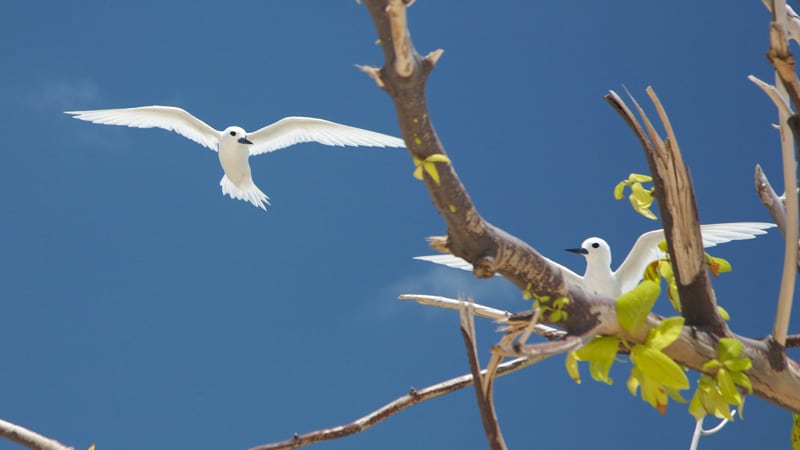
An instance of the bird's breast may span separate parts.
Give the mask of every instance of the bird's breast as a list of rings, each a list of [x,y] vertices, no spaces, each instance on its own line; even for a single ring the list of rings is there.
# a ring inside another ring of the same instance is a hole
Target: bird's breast
[[[225,173],[229,180],[238,185],[241,181],[250,179],[249,154],[249,150],[245,145],[238,145],[223,146],[221,145],[218,152],[220,163]]]

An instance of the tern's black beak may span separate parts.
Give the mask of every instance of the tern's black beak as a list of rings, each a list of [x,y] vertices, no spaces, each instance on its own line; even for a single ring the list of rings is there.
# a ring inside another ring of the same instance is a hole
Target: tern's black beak
[[[237,142],[241,144],[249,144],[249,145],[253,144],[252,142],[245,137],[239,138]]]
[[[583,248],[575,248],[571,249],[566,249],[566,251],[574,253],[579,254],[585,255],[588,254],[588,250],[587,250]]]

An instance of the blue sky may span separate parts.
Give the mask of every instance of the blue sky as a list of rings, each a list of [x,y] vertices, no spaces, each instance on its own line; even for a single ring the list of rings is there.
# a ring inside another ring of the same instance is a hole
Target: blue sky
[[[235,124],[251,131],[287,115],[308,115],[398,135],[393,103],[354,64],[383,64],[367,9],[353,1],[199,2],[165,2],[10,2],[0,16],[0,132],[5,142],[4,217],[0,224],[0,339],[4,344],[0,416],[83,449],[96,441],[99,449],[244,448],[352,420],[407,392],[468,371],[455,313],[394,300],[400,294],[473,295],[482,303],[509,310],[528,308],[518,291],[502,280],[476,281],[471,276],[410,259],[430,252],[423,238],[446,232],[405,150],[343,149],[307,144],[251,159],[255,181],[273,200],[268,212],[222,196],[218,184],[222,173],[215,154],[173,133],[86,124],[69,118],[62,111],[164,104],[183,107],[218,129]],[[442,47],[446,51],[427,84],[433,122],[474,202],[486,218],[581,273],[583,259],[563,251],[596,234],[614,246],[617,264],[640,233],[659,227],[612,198],[613,185],[631,172],[646,172],[646,162],[634,136],[601,97],[624,84],[643,102],[645,86],[653,85],[667,108],[693,176],[703,223],[770,219],[751,186],[754,165],[760,162],[778,190],[782,187],[774,107],[745,77],[773,78],[765,56],[769,16],[759,1],[709,5],[702,2],[438,2],[419,0],[408,12],[412,35],[420,54]],[[627,364],[614,368],[612,387],[590,381],[575,386],[557,357],[498,381],[495,403],[510,448],[544,447],[687,448],[693,423],[684,405],[671,404],[665,417],[626,392]],[[322,449],[486,448],[472,389],[416,406],[359,435],[316,446]],[[774,231],[758,240],[728,244],[713,252],[732,261],[734,272],[713,285],[737,332],[758,338],[771,330],[782,260],[782,238]],[[702,441],[701,449],[787,447],[791,415],[753,397],[746,404],[745,419]],[[498,337],[493,324],[479,322],[482,359]],[[17,447],[0,440],[0,450]],[[666,300],[656,308],[669,314]]]

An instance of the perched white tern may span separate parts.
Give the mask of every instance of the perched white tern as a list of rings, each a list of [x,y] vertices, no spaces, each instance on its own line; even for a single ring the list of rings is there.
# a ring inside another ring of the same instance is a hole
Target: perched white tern
[[[611,268],[611,249],[605,240],[598,237],[591,237],[583,241],[580,248],[566,250],[586,256],[586,270],[583,277],[567,268],[551,260],[549,261],[560,268],[566,283],[579,286],[586,292],[613,298],[633,289],[639,282],[647,265],[663,257],[664,253],[658,248],[658,244],[665,239],[663,230],[659,229],[644,233],[637,240],[628,255],[615,272]],[[765,234],[767,229],[775,227],[775,224],[758,222],[741,222],[739,223],[729,223],[701,225],[701,233],[704,247],[712,247],[718,244],[736,240],[752,239],[759,235]],[[472,265],[466,261],[453,255],[446,254],[442,255],[419,256],[414,258],[465,270],[472,270]]]
[[[133,108],[78,111],[66,111],[75,118],[94,123],[142,128],[160,128],[177,133],[212,150],[217,151],[224,174],[220,182],[223,194],[227,194],[232,198],[247,201],[265,211],[270,199],[253,183],[248,157],[277,150],[295,144],[314,141],[325,145],[342,146],[405,147],[401,139],[383,134],[319,119],[306,117],[286,117],[251,133],[238,126],[229,126],[223,131],[218,131],[181,108],[165,106],[146,106]]]

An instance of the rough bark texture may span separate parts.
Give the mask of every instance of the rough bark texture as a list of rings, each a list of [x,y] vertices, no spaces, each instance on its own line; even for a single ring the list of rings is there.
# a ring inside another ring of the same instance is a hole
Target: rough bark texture
[[[554,324],[563,328],[572,336],[585,334],[589,331],[610,335],[620,334],[613,299],[585,295],[582,289],[566,286],[558,270],[552,266],[532,247],[489,223],[480,216],[451,164],[435,163],[441,180],[438,184],[425,174],[425,182],[434,204],[447,225],[446,247],[451,253],[473,263],[475,276],[485,277],[500,273],[521,289],[528,289],[538,295],[569,297],[568,319]],[[668,243],[676,264],[681,267],[682,303],[687,321],[703,328],[685,327],[680,338],[664,350],[668,356],[694,370],[701,370],[703,363],[716,356],[717,338],[722,335],[733,335],[719,318],[702,263],[697,216],[690,181],[674,138],[661,146],[670,151],[663,162],[653,161],[651,165],[665,164],[662,171],[685,171],[680,174],[652,173],[661,178],[656,188],[662,215],[666,220]],[[385,66],[370,73],[394,101],[402,135],[412,156],[420,160],[434,154],[446,154],[433,128],[425,100],[425,84],[440,53],[435,52],[425,58],[417,54],[407,30],[400,32],[392,27],[405,27],[405,13],[402,21],[392,20],[391,8],[405,8],[405,2],[398,0],[365,0],[377,30],[384,54]],[[770,362],[770,350],[765,342],[741,338],[745,345],[745,353],[753,362],[753,369],[748,372],[757,395],[788,411],[800,412],[800,368],[795,361],[787,358],[783,369],[777,369]],[[649,329],[659,323],[660,317],[652,315],[647,326],[627,337],[633,342],[643,343]],[[410,75],[400,76],[395,66],[398,50],[407,53],[400,60],[413,62]],[[402,43],[393,42],[395,38],[406,40]]]
[[[634,101],[648,134],[641,128],[632,113],[614,92],[604,97],[636,134],[643,148],[652,176],[657,200],[679,293],[682,314],[686,321],[686,325],[706,328],[720,336],[727,335],[727,327],[717,311],[716,302],[704,261],[704,250],[699,225],[699,221],[692,181],[679,149],[676,137],[661,105],[652,89],[648,88],[648,93],[656,106],[668,136],[666,140],[662,140],[639,105]]]

